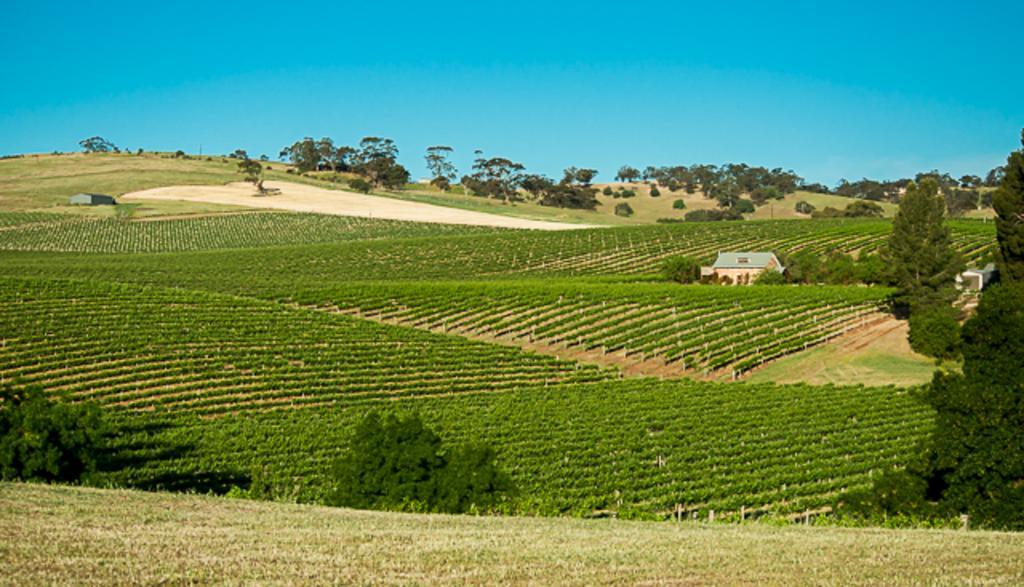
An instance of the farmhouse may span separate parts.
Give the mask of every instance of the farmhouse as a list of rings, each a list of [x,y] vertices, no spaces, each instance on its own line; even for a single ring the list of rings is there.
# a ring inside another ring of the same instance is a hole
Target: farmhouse
[[[713,266],[701,268],[702,277],[713,276],[721,280],[727,279],[734,284],[751,284],[762,272],[769,271],[784,272],[784,268],[775,254],[771,252],[720,252]]]
[[[979,269],[969,269],[956,276],[956,286],[960,289],[980,291],[987,287],[996,275],[996,269],[994,264],[990,263],[983,268]]]
[[[116,200],[111,196],[102,194],[86,193],[78,193],[70,197],[69,203],[73,205],[116,205]]]

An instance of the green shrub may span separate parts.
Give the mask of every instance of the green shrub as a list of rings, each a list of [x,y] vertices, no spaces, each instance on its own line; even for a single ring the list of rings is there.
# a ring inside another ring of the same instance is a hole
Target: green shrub
[[[651,186],[649,193],[650,197],[660,197],[661,194],[659,189],[655,186]]]
[[[735,220],[743,220],[742,214],[733,209],[720,210],[710,209],[700,209],[687,212],[684,217],[688,221],[712,221]]]
[[[801,200],[796,203],[795,207],[795,211],[801,214],[812,214],[816,208],[811,204],[805,201]]]
[[[100,447],[105,429],[98,407],[87,404],[75,405],[52,401],[35,388],[18,390],[6,385],[0,391],[0,478],[7,480],[28,480],[76,482],[95,470],[100,454]]]
[[[741,198],[733,205],[732,210],[740,214],[746,214],[755,212],[756,208],[754,204],[751,200],[743,199]]]
[[[915,351],[930,357],[941,359],[955,358],[959,354],[960,330],[956,311],[952,306],[942,305],[931,305],[913,309],[909,321],[909,341],[911,346]]]
[[[615,206],[614,212],[616,216],[629,217],[633,215],[634,211],[628,203],[620,203]]]
[[[760,273],[753,283],[760,285],[781,285],[787,282],[786,278],[784,274],[774,270],[767,270]]]
[[[613,191],[611,187],[605,187],[602,191],[603,195],[608,196],[612,196],[614,192]]]
[[[667,259],[663,265],[663,275],[668,280],[683,283],[692,283],[697,282],[700,278],[700,263],[695,258],[684,256],[675,256]]]
[[[673,203],[672,208],[678,210],[682,210],[686,208],[686,205],[684,200],[680,199],[676,199]]]
[[[353,190],[362,193],[367,194],[371,191],[372,187],[370,183],[360,178],[356,178],[348,180],[348,187]]]
[[[390,509],[458,513],[491,508],[513,490],[510,478],[496,466],[494,450],[482,445],[462,446],[446,453],[441,438],[414,415],[400,417],[390,414],[383,416],[371,411],[354,429],[349,449],[335,465],[333,472],[334,489],[328,497],[328,504],[367,509]]]

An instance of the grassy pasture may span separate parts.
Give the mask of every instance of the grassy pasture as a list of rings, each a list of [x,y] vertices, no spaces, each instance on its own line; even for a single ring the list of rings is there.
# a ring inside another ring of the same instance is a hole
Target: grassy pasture
[[[613,520],[578,520],[397,514],[165,494],[0,483],[0,580],[14,584],[344,583],[349,584],[537,584],[600,585],[643,584],[875,585],[968,584],[1010,585],[1024,583],[1024,536],[1004,533],[788,527],[642,523]]]
[[[884,331],[869,332],[866,337],[856,337],[822,345],[798,354],[782,358],[753,371],[746,380],[753,382],[766,382],[789,383],[802,382],[814,384],[840,384],[855,382],[867,385],[922,385],[930,382],[937,367],[933,360],[914,352],[907,341],[907,323],[892,320],[883,325]]]
[[[176,159],[151,153],[140,156],[128,154],[88,154],[77,153],[61,155],[28,155],[24,157],[0,160],[0,211],[17,211],[32,210],[105,216],[117,214],[114,206],[71,206],[67,204],[69,195],[79,192],[95,192],[118,196],[128,192],[162,186],[186,184],[214,185],[240,180],[235,161],[224,162],[218,157],[208,161],[204,159]],[[238,208],[208,204],[192,205],[154,203],[136,209],[138,215],[215,212]]]

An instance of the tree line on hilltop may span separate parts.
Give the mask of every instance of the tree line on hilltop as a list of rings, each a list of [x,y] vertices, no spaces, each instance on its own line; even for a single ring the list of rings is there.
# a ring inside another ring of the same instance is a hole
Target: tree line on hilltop
[[[881,217],[884,210],[874,202],[899,203],[911,183],[920,184],[925,179],[935,179],[949,214],[956,215],[992,205],[992,188],[999,185],[1006,173],[1006,166],[993,167],[985,176],[965,175],[958,179],[937,170],[919,173],[915,177],[886,181],[863,179],[852,182],[842,179],[834,189],[819,183],[810,183],[793,171],[738,163],[727,163],[720,165],[706,164],[636,167],[623,165],[613,179],[624,184],[643,182],[648,185],[648,196],[659,197],[662,190],[672,193],[701,194],[717,203],[718,209],[693,210],[685,214],[685,220],[737,220],[774,200],[780,200],[798,190],[843,196],[860,200],[842,210],[831,208],[817,210],[805,200],[797,203],[796,212],[819,217]],[[559,180],[528,172],[524,164],[505,157],[488,157],[478,150],[469,172],[461,176],[451,158],[454,148],[444,145],[427,147],[424,159],[430,174],[429,184],[442,191],[450,191],[457,180],[465,193],[509,203],[532,201],[545,206],[590,210],[599,207],[598,190],[591,185],[598,174],[597,169],[568,167]],[[297,173],[327,172],[353,174],[357,177],[343,180],[354,190],[367,193],[374,189],[396,190],[404,188],[410,181],[410,171],[397,161],[399,150],[392,138],[363,137],[357,146],[337,144],[333,139],[305,137],[282,149],[278,157],[291,163]],[[251,159],[245,150],[239,149],[227,156],[239,160],[239,171],[260,188],[263,166]],[[79,141],[85,153],[120,153],[122,149],[102,137],[96,136]],[[636,196],[636,191],[623,187],[616,191],[606,188],[604,193],[625,198]],[[632,207],[624,202],[616,205],[615,213],[625,216],[632,215]],[[175,157],[189,157],[182,151],[177,151]],[[260,155],[259,162],[270,161],[266,155]]]

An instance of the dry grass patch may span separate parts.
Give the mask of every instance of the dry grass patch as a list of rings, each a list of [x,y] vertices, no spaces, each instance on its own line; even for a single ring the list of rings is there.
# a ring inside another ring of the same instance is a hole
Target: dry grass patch
[[[707,526],[686,524],[393,514],[165,494],[12,484],[1,484],[0,497],[0,581],[11,584],[264,583],[497,584],[1020,584],[1024,579],[1024,535],[978,532],[839,529],[758,526]]]

